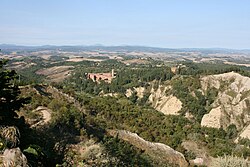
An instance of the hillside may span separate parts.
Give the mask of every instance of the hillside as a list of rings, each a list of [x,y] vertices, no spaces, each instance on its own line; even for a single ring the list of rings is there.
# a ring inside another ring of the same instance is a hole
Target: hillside
[[[249,72],[246,68],[227,65],[190,63],[190,62],[174,65],[167,62],[149,58],[120,56],[123,58],[116,59],[116,53],[102,53],[104,57],[91,55],[101,53],[84,52],[85,56],[81,57],[79,53],[60,52],[63,56],[50,55],[50,51],[36,52],[36,56],[27,57],[22,60],[11,60],[7,68],[16,67],[18,61],[35,65],[16,68],[18,72],[17,77],[12,80],[10,85],[19,85],[20,92],[18,97],[30,99],[24,104],[12,112],[17,114],[14,122],[21,135],[20,142],[12,147],[8,146],[3,148],[1,153],[13,149],[20,155],[24,155],[23,163],[29,162],[34,166],[71,166],[75,165],[80,166],[183,166],[202,165],[209,166],[222,159],[225,154],[246,158],[250,157],[249,141],[249,121],[248,117],[249,103]],[[114,68],[114,77],[110,82],[90,80],[87,74],[98,74],[112,72]],[[76,57],[77,61],[70,61]],[[172,72],[173,66],[177,69]],[[3,124],[7,127],[11,125]]]
[[[217,75],[209,76],[202,78],[202,86],[205,93],[208,87],[212,87],[217,89],[219,93],[214,102],[211,106],[211,111],[203,117],[201,124],[203,126],[218,128],[222,127],[222,128],[226,129],[230,125],[234,124],[237,128],[237,130],[241,132],[240,137],[244,137],[249,139],[250,135],[247,131],[249,123],[250,103],[250,77],[245,77],[234,72],[229,73]]]
[[[213,91],[217,93],[213,98],[211,104],[206,104],[207,111],[208,113],[203,116],[201,120],[201,126],[216,128],[221,128],[226,129],[230,125],[235,125],[238,131],[242,131],[240,136],[248,138],[250,134],[247,133],[248,129],[250,114],[250,78],[246,77],[234,72],[230,72],[222,74],[214,75],[210,75],[199,78],[200,86],[197,90],[202,92],[202,93],[207,100],[209,95]],[[134,90],[139,98],[142,98],[145,94],[149,93],[148,101],[152,107],[161,112],[167,115],[177,115],[181,114],[182,108],[186,106],[175,96],[170,92],[174,92],[173,88],[169,82],[164,85],[160,85],[157,89],[146,90],[145,88],[135,88]],[[197,97],[193,91],[189,92],[192,96]],[[190,117],[190,113],[186,112],[186,116]],[[242,129],[246,129],[245,131]]]
[[[162,112],[166,115],[178,115],[182,114],[191,121],[196,117],[190,107],[198,108],[197,102],[198,102],[197,98],[206,100],[198,103],[203,103],[204,111],[200,118],[200,123],[202,127],[209,127],[218,129],[222,128],[226,131],[232,130],[233,141],[238,142],[243,139],[250,139],[249,127],[250,99],[250,78],[239,74],[235,72],[231,72],[215,75],[202,76],[193,80],[189,78],[174,78],[172,82],[161,83],[157,89],[153,89],[154,82],[151,87],[145,88],[135,88],[133,89],[139,100],[147,94],[147,102],[158,111]],[[186,95],[182,92],[178,93],[179,92],[173,89],[182,89],[181,87],[175,87],[181,80],[183,89],[188,91]],[[187,104],[187,98],[191,98],[190,99]]]
[[[162,163],[162,164],[166,163],[173,164],[183,167],[189,166],[188,165],[188,163],[185,158],[183,154],[177,151],[176,151],[168,146],[161,143],[154,143],[146,141],[142,138],[137,135],[137,134],[122,130],[113,131],[111,130],[107,132],[114,137],[117,136],[121,139],[128,142],[144,151],[151,156],[156,160]]]

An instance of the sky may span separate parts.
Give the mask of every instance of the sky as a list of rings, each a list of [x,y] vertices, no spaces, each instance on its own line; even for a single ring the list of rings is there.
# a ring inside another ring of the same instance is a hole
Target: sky
[[[243,49],[250,49],[250,0],[1,0],[0,5],[0,44],[35,45],[95,45],[99,44],[108,46],[115,45],[130,45],[149,46],[169,48],[220,48]]]

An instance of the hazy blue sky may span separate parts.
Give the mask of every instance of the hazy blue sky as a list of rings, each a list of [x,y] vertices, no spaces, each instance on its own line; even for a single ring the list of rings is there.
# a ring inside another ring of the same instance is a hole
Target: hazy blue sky
[[[0,43],[18,44],[27,45],[43,45],[47,44],[56,45],[89,45],[93,44],[114,45],[141,45],[165,47],[169,48],[208,47],[239,48],[237,49],[250,48],[250,0],[1,0],[0,7]]]

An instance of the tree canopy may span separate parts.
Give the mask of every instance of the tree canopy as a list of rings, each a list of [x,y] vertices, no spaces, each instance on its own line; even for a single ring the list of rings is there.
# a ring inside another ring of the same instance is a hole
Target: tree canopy
[[[16,84],[14,82],[17,77],[17,75],[15,71],[13,70],[9,70],[4,68],[7,62],[7,60],[0,60],[0,121],[1,121],[0,125],[12,124],[15,117],[17,117],[17,115],[15,111],[19,109],[27,99],[19,98],[20,90]]]

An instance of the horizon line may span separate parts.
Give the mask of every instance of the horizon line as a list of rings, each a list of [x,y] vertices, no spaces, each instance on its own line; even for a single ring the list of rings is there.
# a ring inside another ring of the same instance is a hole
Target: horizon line
[[[112,45],[96,44],[92,44],[86,45],[88,44],[64,44],[50,44],[32,45],[18,44],[14,44],[0,43],[0,46],[9,46],[26,47],[45,47],[43,46],[66,47],[68,46],[73,47],[143,47],[147,48],[164,49],[175,49],[179,50],[184,49],[209,49],[214,50],[218,49],[227,50],[240,50],[238,51],[250,50],[250,48],[245,48],[241,49],[237,48],[217,47],[162,47],[158,46],[140,45],[132,45],[126,44],[116,45]]]

